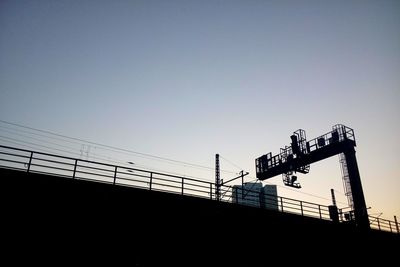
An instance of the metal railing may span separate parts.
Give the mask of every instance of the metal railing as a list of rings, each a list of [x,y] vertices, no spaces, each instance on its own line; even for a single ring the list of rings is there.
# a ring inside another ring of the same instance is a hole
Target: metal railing
[[[116,185],[120,185],[138,188],[216,200],[215,191],[215,183],[180,176],[146,170],[91,161],[34,151],[0,145],[0,168],[10,169],[32,173],[41,173],[73,179],[86,180]],[[248,189],[244,189],[240,186],[231,186],[223,185],[221,188],[221,201],[289,213],[326,220],[331,220],[328,206],[318,204],[274,195],[263,194],[260,198],[260,192],[255,190]],[[399,225],[394,222],[387,220],[376,218],[371,220],[371,226],[377,229],[382,230],[399,233]]]
[[[400,225],[400,224],[395,221],[391,221],[386,219],[384,219],[377,217],[369,216],[369,219],[371,228],[377,229],[378,230],[391,232],[400,234],[400,229],[399,231]]]

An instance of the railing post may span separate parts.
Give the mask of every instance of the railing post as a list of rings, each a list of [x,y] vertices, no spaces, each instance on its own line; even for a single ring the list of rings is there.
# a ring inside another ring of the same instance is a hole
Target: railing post
[[[280,197],[281,207],[281,212],[284,212],[283,207],[283,202],[282,197]]]
[[[397,223],[397,218],[394,214],[394,219],[397,232],[398,233],[400,233],[399,228],[398,221]]]
[[[320,219],[322,219],[321,207],[322,206],[318,205],[319,211]]]
[[[182,186],[181,190],[182,188],[181,193],[183,196],[184,192],[184,179],[182,176]]]
[[[212,183],[210,183],[210,198],[212,201]]]
[[[389,223],[390,232],[392,232],[391,220],[390,222],[390,220],[388,221]]]
[[[75,179],[76,175],[77,163],[78,159],[75,159],[75,161],[73,173],[72,179]]]
[[[114,177],[113,181],[113,185],[115,185],[116,181],[117,171],[117,166],[115,166]]]
[[[27,169],[27,173],[29,173],[30,169],[33,156],[33,152],[34,153],[32,150],[30,157]]]
[[[152,182],[153,174],[154,173],[150,172],[150,182],[149,189],[151,192],[152,188]]]
[[[379,218],[377,218],[378,229],[381,230],[380,225]]]
[[[303,208],[302,201],[300,201],[301,211],[301,215],[304,216],[303,212]]]

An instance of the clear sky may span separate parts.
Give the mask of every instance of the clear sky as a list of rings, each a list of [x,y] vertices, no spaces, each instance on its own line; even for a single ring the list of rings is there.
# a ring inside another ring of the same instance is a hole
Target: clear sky
[[[44,1],[0,1],[0,119],[7,121],[104,144],[187,162],[213,167],[216,152],[222,155],[221,168],[238,172],[233,163],[255,175],[254,159],[269,152],[278,153],[279,148],[289,144],[292,132],[302,127],[311,139],[329,131],[334,124],[341,123],[354,129],[357,141],[357,155],[364,192],[369,212],[375,215],[382,212],[384,218],[393,219],[393,215],[400,217],[400,139],[399,101],[400,97],[400,1],[195,1]],[[310,174],[298,176],[303,188],[297,193],[284,187],[280,175],[267,181],[279,185],[279,195],[329,204],[331,187],[338,191],[338,199],[345,202],[338,158],[334,157],[311,166]],[[215,178],[212,170],[206,176],[195,169],[179,166],[167,167],[162,161],[146,162],[154,168],[200,177],[211,181]],[[223,178],[230,178],[235,174],[223,173]],[[7,139],[1,139],[1,144],[7,144]],[[327,199],[314,198],[307,193]],[[7,135],[3,127],[0,134]],[[141,160],[132,156],[133,161]]]

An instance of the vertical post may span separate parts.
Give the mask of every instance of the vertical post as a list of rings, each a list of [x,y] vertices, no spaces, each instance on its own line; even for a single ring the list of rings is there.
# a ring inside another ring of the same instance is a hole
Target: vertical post
[[[329,213],[329,217],[333,222],[338,223],[339,221],[339,217],[338,210],[337,206],[333,205],[329,205],[328,208]]]
[[[301,211],[301,215],[304,216],[303,212],[303,208],[302,201],[300,201]]]
[[[183,196],[184,192],[184,179],[182,176],[182,184],[181,193]]]
[[[390,222],[390,220],[388,221],[389,223],[390,232],[392,232],[391,220]]]
[[[239,173],[241,173],[242,187],[242,192],[241,197],[243,201],[244,196],[243,192],[244,188],[244,174],[243,170]]]
[[[221,187],[220,174],[219,158],[219,154],[216,154],[215,157],[215,183],[216,187],[215,190],[216,200],[219,201],[220,199],[220,185]]]
[[[212,201],[212,194],[213,196],[212,187],[212,183],[210,183],[210,198]]]
[[[28,165],[27,169],[27,173],[29,173],[30,169],[33,156],[33,153],[35,152],[31,152],[31,153]]]
[[[152,182],[153,174],[154,173],[150,172],[150,182],[149,189],[151,192],[152,188]]]
[[[283,207],[283,202],[282,197],[280,197],[281,205],[281,211],[284,212]]]
[[[377,219],[378,229],[381,230],[379,219],[378,217]]]
[[[397,232],[398,233],[400,233],[399,229],[399,225],[397,221],[397,217],[395,215],[394,217],[395,224]]]
[[[318,207],[319,211],[320,219],[322,219],[321,208],[321,207],[319,204]]]
[[[115,185],[116,181],[117,171],[117,166],[115,166],[114,177],[113,181],[113,185]]]
[[[78,159],[75,159],[75,161],[73,173],[72,179],[75,179],[76,175],[77,163]]]
[[[238,190],[239,192],[238,188],[236,188],[235,193],[235,202],[236,204],[239,203],[238,196]]]
[[[335,206],[336,206],[336,200],[334,192],[334,189],[331,189],[332,204]]]

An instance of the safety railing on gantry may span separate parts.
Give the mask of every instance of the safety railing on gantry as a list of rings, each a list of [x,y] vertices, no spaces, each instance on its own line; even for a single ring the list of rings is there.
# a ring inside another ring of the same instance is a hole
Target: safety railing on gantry
[[[38,173],[74,179],[84,180],[138,188],[184,195],[217,200],[215,192],[216,187],[214,183],[190,178],[147,170],[91,161],[23,149],[0,145],[0,168],[11,169],[31,173]],[[223,185],[221,188],[221,195],[219,201],[234,203],[259,208],[263,208],[280,212],[291,213],[326,220],[331,220],[328,206],[318,204],[274,195],[264,194],[260,195],[260,191],[244,188],[240,185],[235,185],[231,186]],[[387,220],[380,219],[371,221],[371,226],[377,229],[399,233],[399,225]]]

